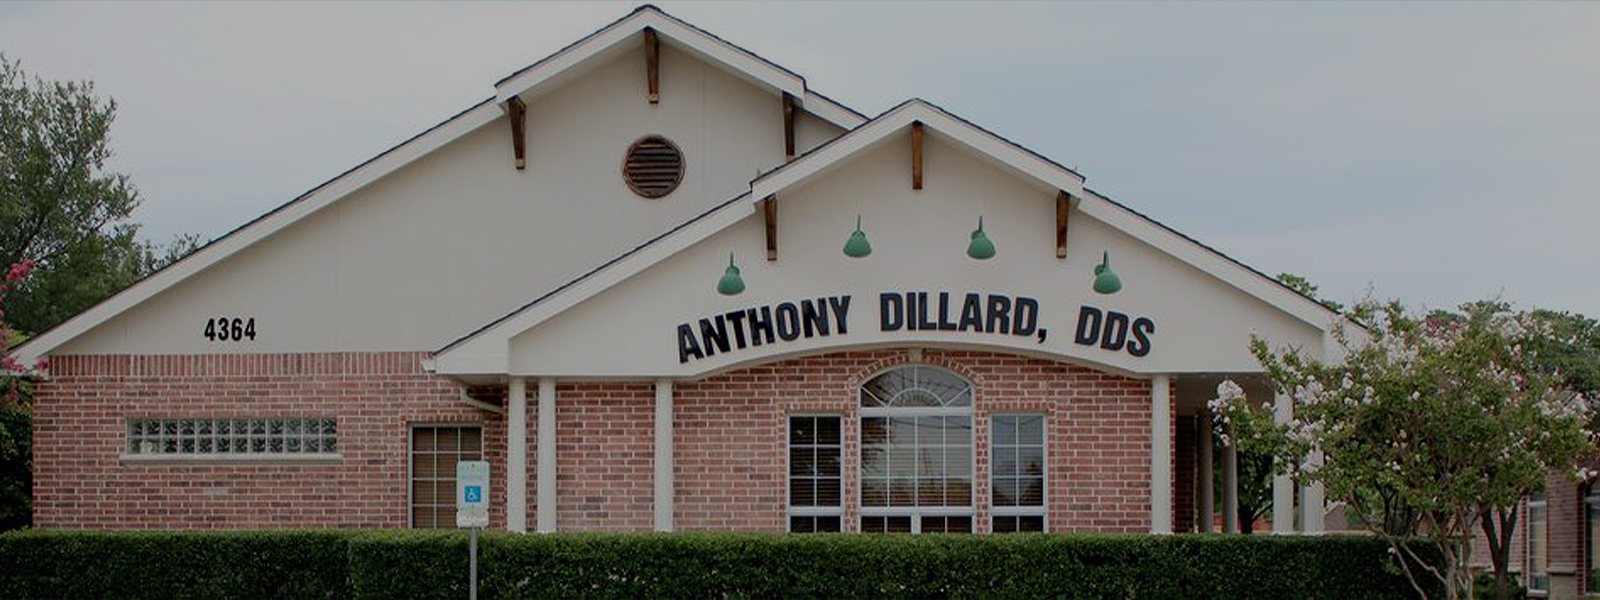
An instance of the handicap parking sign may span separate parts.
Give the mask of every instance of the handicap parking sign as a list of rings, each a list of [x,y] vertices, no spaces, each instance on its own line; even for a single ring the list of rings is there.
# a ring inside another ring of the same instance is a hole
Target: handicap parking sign
[[[490,477],[489,464],[485,461],[460,461],[457,465],[457,526],[467,528],[480,528],[488,526],[488,512],[487,497],[489,493]]]
[[[482,502],[482,486],[465,486],[464,499],[466,503],[478,503]]]

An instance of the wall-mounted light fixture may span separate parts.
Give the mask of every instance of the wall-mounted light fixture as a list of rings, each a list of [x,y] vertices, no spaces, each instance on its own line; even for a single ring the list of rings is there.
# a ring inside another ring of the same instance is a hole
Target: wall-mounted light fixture
[[[978,228],[972,232],[967,254],[971,258],[979,260],[986,260],[995,256],[996,252],[995,246],[985,233],[983,227],[983,219],[980,215],[978,222]]]
[[[740,270],[734,263],[734,257],[730,251],[729,264],[717,285],[717,290],[720,294],[730,296],[737,295],[743,292],[746,286],[742,279]]]
[[[871,246],[866,236],[861,227],[861,216],[859,215],[856,229],[852,233],[843,247],[843,252],[847,257],[854,258],[862,258],[871,254],[872,250]]]
[[[1095,276],[1093,287],[1094,291],[1101,294],[1115,294],[1123,288],[1119,277],[1111,268],[1109,264],[1109,251],[1104,251],[1102,264],[1096,266],[1094,270]]]

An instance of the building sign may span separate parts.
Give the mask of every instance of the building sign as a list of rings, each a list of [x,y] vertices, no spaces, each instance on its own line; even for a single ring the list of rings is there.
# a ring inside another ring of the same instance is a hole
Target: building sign
[[[490,470],[488,461],[460,461],[457,465],[457,489],[456,493],[457,509],[456,521],[459,528],[488,528],[488,499],[490,488]]]
[[[756,347],[819,337],[846,336],[850,330],[851,295],[837,295],[739,309],[679,324],[675,330],[680,364]],[[1039,301],[1031,297],[993,294],[910,291],[879,293],[877,301],[878,330],[882,332],[938,331],[1031,338],[1039,345],[1049,341]],[[1150,354],[1155,327],[1153,319],[1085,305],[1079,307],[1073,343],[1082,346],[1140,357]]]

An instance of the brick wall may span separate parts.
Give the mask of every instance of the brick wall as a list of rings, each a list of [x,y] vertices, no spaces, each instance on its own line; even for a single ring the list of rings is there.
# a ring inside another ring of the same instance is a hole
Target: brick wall
[[[826,354],[743,369],[699,381],[676,384],[676,525],[683,530],[784,530],[786,506],[785,419],[788,414],[835,414],[845,416],[845,529],[855,529],[857,486],[851,475],[858,471],[856,387],[877,372],[911,360],[905,350]],[[981,352],[950,352],[926,350],[921,361],[960,373],[975,383],[975,496],[978,531],[988,530],[988,417],[996,413],[1039,413],[1047,415],[1048,517],[1050,531],[1143,533],[1149,529],[1149,475],[1148,382],[1044,360]]]
[[[53,356],[48,380],[38,386],[35,401],[35,522],[38,527],[146,529],[328,527],[406,527],[407,521],[408,428],[410,423],[484,422],[485,452],[501,474],[504,448],[503,421],[484,419],[484,413],[460,403],[456,385],[421,371],[422,353],[334,353],[290,355],[124,356]],[[342,459],[335,464],[122,464],[128,417],[268,417],[335,416]],[[495,487],[491,520],[498,526],[504,519],[502,489]]]
[[[283,355],[54,357],[50,379],[39,386],[36,406],[36,524],[62,528],[406,527],[409,426],[414,423],[484,423],[485,449],[494,471],[491,522],[504,525],[504,419],[461,403],[456,383],[421,371],[422,353]],[[911,360],[906,350],[831,353],[752,367],[675,385],[676,523],[681,530],[783,531],[786,524],[786,417],[791,414],[837,414],[845,417],[845,528],[855,529],[857,386],[877,372]],[[1050,361],[994,353],[928,351],[920,360],[958,372],[975,383],[975,527],[988,531],[988,416],[997,413],[1039,413],[1047,415],[1048,522],[1051,532],[1148,532],[1148,382]],[[558,525],[561,530],[646,531],[653,522],[653,386],[649,383],[576,382],[557,386]],[[142,417],[252,417],[336,416],[342,460],[332,464],[123,464],[126,419]],[[536,513],[537,384],[529,381],[528,526]],[[1175,507],[1192,503],[1192,494],[1177,485]],[[1185,461],[1189,455],[1174,443],[1174,458]]]

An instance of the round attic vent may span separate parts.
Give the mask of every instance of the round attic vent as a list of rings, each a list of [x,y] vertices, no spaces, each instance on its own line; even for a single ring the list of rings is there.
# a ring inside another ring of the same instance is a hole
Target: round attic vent
[[[629,148],[624,159],[623,170],[624,180],[635,193],[645,198],[661,198],[671,193],[681,182],[684,170],[683,155],[675,144],[663,137],[651,134],[635,142]]]

